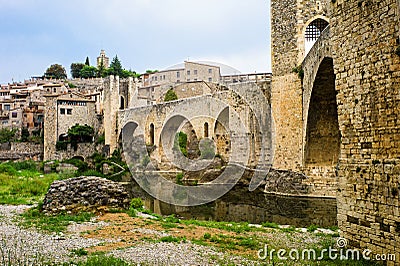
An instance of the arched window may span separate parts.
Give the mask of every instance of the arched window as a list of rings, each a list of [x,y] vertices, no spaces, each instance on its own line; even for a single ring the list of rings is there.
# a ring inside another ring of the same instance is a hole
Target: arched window
[[[207,138],[209,137],[209,124],[206,122],[205,121],[204,128],[204,137]]]
[[[150,125],[150,144],[153,145],[155,144],[155,128],[153,123],[151,124]]]
[[[305,55],[309,54],[308,53],[311,49],[320,36],[323,31],[329,24],[327,21],[321,18],[318,18],[313,21],[306,27],[305,36]]]
[[[120,99],[120,108],[121,110],[125,109],[125,100],[123,96],[121,96]]]

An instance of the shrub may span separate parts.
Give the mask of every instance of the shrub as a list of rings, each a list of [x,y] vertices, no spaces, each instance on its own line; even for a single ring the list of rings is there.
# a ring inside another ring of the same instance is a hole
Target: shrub
[[[143,202],[141,198],[133,198],[131,201],[130,206],[131,208],[139,210],[143,208]]]
[[[297,73],[300,79],[303,79],[304,77],[304,71],[301,65],[298,66],[292,69],[293,74],[294,73]]]
[[[211,239],[211,234],[209,233],[205,233],[203,236],[204,239]]]
[[[80,159],[73,158],[71,159],[65,160],[62,162],[67,163],[68,163],[73,165],[78,168],[78,172],[81,173],[82,173],[89,170],[88,164]]]
[[[184,133],[184,132],[180,132],[176,134],[174,145],[174,149],[176,149],[176,151],[179,147],[179,149],[184,156],[187,157],[188,154],[187,149],[187,134]]]
[[[79,143],[84,142],[92,142],[94,134],[94,128],[90,126],[86,125],[82,125],[76,124],[77,125],[73,126],[69,129],[68,130],[68,135],[70,138],[72,143],[73,142]]]
[[[181,185],[183,185],[183,182],[182,182],[184,175],[183,173],[178,173],[176,176],[176,184]]]
[[[17,130],[18,129],[11,129],[3,128],[1,129],[0,130],[0,143],[4,143],[11,142],[15,137]]]
[[[164,100],[166,102],[177,100],[178,100],[177,94],[175,92],[172,88],[170,89],[169,89],[165,95]]]
[[[64,141],[57,141],[56,144],[56,150],[59,151],[63,150],[67,150],[68,144],[68,142]]]
[[[22,128],[21,133],[21,141],[23,142],[27,142],[30,136],[29,130],[26,128]]]

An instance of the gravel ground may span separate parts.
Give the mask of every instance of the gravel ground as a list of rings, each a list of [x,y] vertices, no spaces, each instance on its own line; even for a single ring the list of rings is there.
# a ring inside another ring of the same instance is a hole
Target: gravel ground
[[[10,262],[14,265],[40,265],[47,261],[51,261],[57,263],[68,261],[73,257],[71,250],[98,245],[101,241],[93,239],[88,239],[80,237],[76,235],[52,234],[45,234],[32,229],[25,229],[16,225],[14,222],[16,215],[33,206],[8,206],[0,205],[0,265],[6,265]]]
[[[188,243],[153,243],[151,244],[144,244],[124,250],[117,250],[110,253],[114,256],[139,265],[162,265],[193,266],[197,265],[200,266],[217,265],[222,262],[225,264],[232,263],[235,265],[256,265],[255,263],[240,257],[230,256],[216,251],[212,248]]]
[[[98,223],[94,221],[80,225],[72,224],[68,229],[68,233],[64,234],[46,234],[33,229],[27,229],[17,226],[15,222],[16,216],[32,206],[12,206],[0,205],[0,265],[8,265],[11,261],[11,265],[32,265],[39,266],[48,261],[58,264],[79,259],[70,252],[74,249],[86,248],[110,241],[111,240],[99,240],[80,237],[78,233],[89,227],[101,227],[107,225],[107,223]],[[236,265],[255,265],[255,264],[240,257],[229,256],[217,251],[211,247],[196,245],[189,242],[185,243],[141,243],[137,246],[126,249],[110,252],[110,254],[137,265],[216,265],[223,261],[225,263],[230,262]],[[151,230],[152,234],[163,236],[166,233]],[[136,229],[143,230],[148,233],[147,229]]]

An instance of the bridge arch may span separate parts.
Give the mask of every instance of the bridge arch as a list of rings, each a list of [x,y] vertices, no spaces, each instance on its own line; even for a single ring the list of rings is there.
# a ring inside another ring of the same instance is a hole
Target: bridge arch
[[[303,165],[335,165],[338,161],[340,146],[340,134],[338,120],[335,82],[334,65],[332,51],[330,44],[330,27],[328,26],[322,33],[302,63],[302,68],[304,72],[303,85]]]

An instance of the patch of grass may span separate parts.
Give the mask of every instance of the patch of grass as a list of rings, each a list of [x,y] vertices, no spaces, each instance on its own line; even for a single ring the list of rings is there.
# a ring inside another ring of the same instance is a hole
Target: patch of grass
[[[311,225],[307,227],[307,231],[309,232],[313,232],[317,230],[318,228],[318,226],[316,225]]]
[[[168,216],[165,218],[164,219],[165,222],[170,223],[178,223],[180,222],[179,218],[175,217],[175,215],[173,214],[169,216]]]
[[[51,232],[60,232],[65,231],[68,225],[72,222],[81,223],[90,221],[94,214],[83,212],[76,215],[60,214],[56,216],[48,216],[40,212],[38,208],[32,208],[22,214],[21,215],[23,219],[19,224],[25,227],[35,227],[41,230]]]
[[[211,239],[211,234],[209,233],[205,233],[203,236],[204,239]]]
[[[63,266],[71,265],[84,266],[128,266],[132,265],[121,259],[113,257],[114,256],[99,255],[95,255],[97,256],[92,256],[88,257],[86,261],[75,263],[63,264]]]
[[[296,227],[292,226],[291,226],[287,228],[281,228],[280,230],[287,233],[291,233],[296,231]]]
[[[182,237],[184,238],[179,237],[168,236],[160,238],[160,240],[161,242],[174,243],[186,242],[186,238]]]
[[[276,223],[270,222],[265,222],[261,224],[263,225],[262,226],[266,227],[267,228],[271,228],[278,229],[279,227],[280,226]]]
[[[41,200],[47,191],[51,183],[60,177],[56,174],[51,174],[45,175],[38,171],[34,162],[27,161],[18,163],[12,162],[4,163],[0,164],[0,204],[18,205],[19,204],[32,204]]]
[[[177,228],[177,224],[176,223],[164,222],[166,223],[162,223],[162,227],[165,229],[168,229]]]
[[[84,256],[88,255],[88,251],[83,248],[79,248],[81,249],[75,249],[71,250],[72,253],[80,257],[83,256]]]

